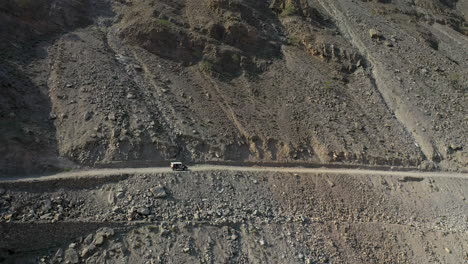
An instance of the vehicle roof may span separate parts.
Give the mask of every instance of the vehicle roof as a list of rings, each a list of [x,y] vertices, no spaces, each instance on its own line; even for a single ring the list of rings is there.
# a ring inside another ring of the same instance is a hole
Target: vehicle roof
[[[171,162],[171,164],[182,164],[182,162]]]

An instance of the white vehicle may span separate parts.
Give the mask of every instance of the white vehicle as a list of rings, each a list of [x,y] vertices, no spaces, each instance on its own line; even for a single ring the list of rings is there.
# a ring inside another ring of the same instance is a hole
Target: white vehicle
[[[170,166],[173,171],[184,171],[188,170],[188,167],[181,162],[171,162]]]

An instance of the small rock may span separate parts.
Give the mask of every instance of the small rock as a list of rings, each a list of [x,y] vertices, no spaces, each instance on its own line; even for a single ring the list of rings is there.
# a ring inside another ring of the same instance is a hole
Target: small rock
[[[150,214],[150,210],[146,207],[141,208],[137,209],[137,212],[144,215],[148,215]]]
[[[91,111],[86,111],[84,115],[84,120],[86,121],[90,121],[88,120],[92,119],[94,113]]]
[[[99,235],[101,235],[105,237],[110,237],[114,235],[114,230],[112,228],[104,227],[106,228],[101,228],[101,229],[97,231],[96,236]]]
[[[1,188],[0,189],[0,195],[2,195],[7,191],[5,189]]]
[[[190,248],[189,247],[185,247],[183,250],[184,253],[189,253],[190,252]]]
[[[77,253],[74,249],[70,248],[65,251],[65,262],[72,263],[74,264],[79,263],[79,257]]]
[[[43,209],[46,211],[48,211],[52,209],[52,204],[51,200],[44,200],[44,204]]]
[[[41,220],[46,220],[51,218],[52,216],[52,214],[50,213],[46,213],[48,214],[45,214],[41,216],[40,217]]]
[[[63,254],[64,253],[62,248],[59,248],[56,253],[55,252],[54,258],[59,259],[57,258],[62,258]]]
[[[382,35],[375,29],[370,29],[369,32],[370,37],[374,39],[381,39],[382,37]]]
[[[134,99],[135,97],[135,95],[131,93],[128,93],[126,97],[128,98],[126,99]]]
[[[89,252],[89,250],[87,247],[83,249],[80,255],[81,257],[85,257]]]
[[[116,196],[119,200],[120,199],[124,198],[125,195],[124,192],[118,191],[120,192],[117,192]]]
[[[84,240],[84,243],[88,245],[92,243],[93,239],[93,234],[89,234]]]
[[[260,241],[259,239],[259,244],[263,246],[267,244],[266,243],[265,240],[261,239]]]
[[[451,252],[452,251],[448,248],[445,248],[445,251],[450,254]]]
[[[154,197],[157,198],[163,198],[167,197],[167,194],[164,187],[160,185],[156,187],[150,189],[151,193],[153,193]]]
[[[74,249],[76,247],[76,243],[72,243],[69,245],[69,249],[70,248]]]
[[[112,205],[113,204],[115,204],[116,200],[113,192],[110,192],[108,196],[108,203]]]
[[[13,215],[14,214],[8,214],[4,216],[4,218],[6,221],[10,221],[12,219]]]
[[[116,119],[116,117],[115,113],[109,113],[108,118],[110,120],[115,121]]]
[[[388,47],[393,47],[394,46],[392,42],[388,41],[386,41],[385,40],[384,45]]]
[[[199,213],[195,213],[193,217],[194,220],[200,220],[200,216]]]
[[[61,216],[61,214],[55,214],[53,218],[54,221],[56,221],[60,220]]]
[[[97,234],[95,240],[94,239],[94,244],[98,246],[102,245],[104,242],[104,236],[101,234]]]

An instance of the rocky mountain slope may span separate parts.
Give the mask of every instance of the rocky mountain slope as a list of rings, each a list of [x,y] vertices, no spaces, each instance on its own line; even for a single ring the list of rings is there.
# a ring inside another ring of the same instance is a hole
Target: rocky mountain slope
[[[196,162],[214,161],[300,163],[343,163],[373,165],[411,166],[424,168],[463,169],[468,165],[467,135],[468,125],[468,30],[467,26],[468,6],[467,1],[445,0],[384,1],[310,0],[283,0],[265,1],[243,0],[37,0],[4,0],[0,5],[0,175],[34,173],[77,166],[93,166],[132,161],[158,161],[174,159]]]
[[[428,176],[401,176],[376,172],[328,173],[261,170],[241,171],[216,169],[207,171],[117,174],[80,178],[72,177],[24,182],[0,182],[0,262],[11,263],[464,263],[468,262],[467,189],[467,177],[452,177],[435,173]]]

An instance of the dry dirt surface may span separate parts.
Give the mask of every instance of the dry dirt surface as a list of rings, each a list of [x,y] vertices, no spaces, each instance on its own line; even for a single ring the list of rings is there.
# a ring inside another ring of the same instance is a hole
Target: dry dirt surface
[[[306,0],[172,0],[2,0],[0,6],[0,175],[25,175],[85,166],[105,166],[114,162],[177,159],[199,163],[217,161],[382,165],[430,169],[465,170],[468,166],[467,142],[468,120],[468,74],[467,1],[443,0],[392,1]]]
[[[11,263],[464,263],[468,262],[468,204],[466,200],[468,193],[468,174],[443,173],[399,172],[360,170],[291,168],[231,167],[204,165],[194,167],[188,172],[173,172],[160,168],[80,171],[33,179],[11,179],[0,183],[0,262]]]

